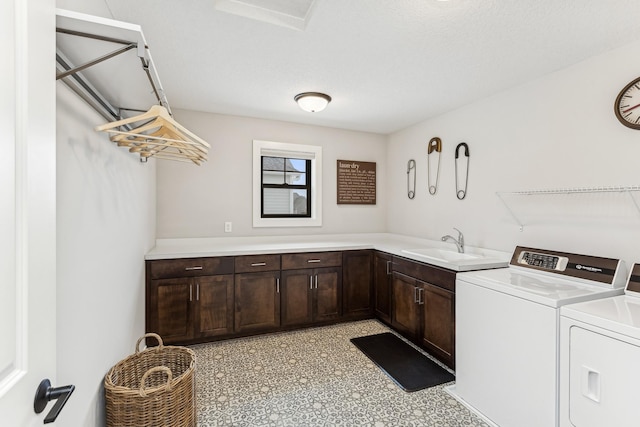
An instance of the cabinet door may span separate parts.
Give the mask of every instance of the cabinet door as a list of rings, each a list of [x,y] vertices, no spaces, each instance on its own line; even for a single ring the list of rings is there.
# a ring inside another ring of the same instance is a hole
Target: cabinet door
[[[376,252],[374,256],[374,288],[375,310],[376,316],[386,323],[391,323],[391,269],[392,257],[389,255]]]
[[[280,271],[252,273],[235,274],[235,332],[272,330],[280,326]]]
[[[372,270],[372,253],[368,250],[360,251],[343,251],[343,315],[354,318],[363,318],[370,317],[373,313]]]
[[[194,288],[191,278],[178,278],[174,279],[151,280],[149,307],[147,307],[148,313],[148,322],[147,326],[148,332],[158,333],[166,344],[184,341],[193,338],[193,311]]]
[[[431,353],[450,367],[454,369],[455,323],[455,296],[453,293],[424,282],[422,301],[424,302],[423,309],[423,340],[422,345]]]
[[[392,326],[398,330],[409,339],[414,341],[418,341],[420,337],[422,306],[418,303],[420,282],[410,277],[394,272],[392,278]]]
[[[342,271],[341,267],[329,267],[314,270],[313,274],[314,286],[313,292],[315,297],[313,299],[314,305],[313,311],[314,315],[314,321],[321,321],[335,319],[339,318],[341,314],[341,297]]]
[[[312,299],[313,291],[313,269],[302,269],[300,270],[288,270],[282,272],[281,300],[282,318],[282,325],[295,325],[311,323],[313,319]]]
[[[229,334],[233,332],[233,303],[234,281],[233,275],[220,275],[218,276],[206,276],[195,278],[194,280],[196,288],[195,335],[199,337],[204,337]]]

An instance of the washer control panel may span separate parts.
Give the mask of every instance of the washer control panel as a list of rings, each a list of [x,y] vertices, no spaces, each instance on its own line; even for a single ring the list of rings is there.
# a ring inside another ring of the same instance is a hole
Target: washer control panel
[[[523,250],[518,257],[518,264],[538,267],[546,270],[559,271],[565,271],[568,263],[568,258],[564,257]]]
[[[616,288],[624,287],[627,275],[624,263],[617,259],[577,254],[518,246],[515,249],[509,266],[533,270],[543,273],[555,274],[567,277],[583,279]]]

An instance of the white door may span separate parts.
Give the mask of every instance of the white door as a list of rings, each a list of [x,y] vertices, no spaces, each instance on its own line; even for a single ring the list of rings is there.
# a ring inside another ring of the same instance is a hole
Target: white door
[[[56,328],[55,237],[55,71],[55,14],[54,3],[47,0],[1,0],[0,5],[0,50],[2,61],[0,76],[0,342],[0,425],[20,427],[42,425],[44,416],[53,407],[52,402],[40,416],[34,413],[33,405],[36,388],[42,379],[49,378],[55,387],[56,352],[55,337]]]

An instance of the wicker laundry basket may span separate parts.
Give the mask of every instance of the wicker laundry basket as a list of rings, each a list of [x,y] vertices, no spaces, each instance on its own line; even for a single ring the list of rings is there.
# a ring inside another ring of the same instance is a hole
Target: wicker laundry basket
[[[186,347],[172,346],[164,346],[161,337],[156,334],[146,334],[137,341],[135,353],[119,362],[109,371],[104,380],[106,407],[106,427],[196,427],[195,403],[195,353]],[[140,344],[146,337],[155,337],[158,341],[158,346],[139,351]]]

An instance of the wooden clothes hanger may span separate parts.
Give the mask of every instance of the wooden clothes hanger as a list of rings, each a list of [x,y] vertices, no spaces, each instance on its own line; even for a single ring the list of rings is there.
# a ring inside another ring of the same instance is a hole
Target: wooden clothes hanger
[[[191,161],[199,165],[201,161],[207,161],[207,153],[210,145],[174,120],[165,108],[159,105],[154,105],[146,112],[135,116],[104,124],[96,127],[96,131],[103,131],[111,134],[109,138],[120,146],[130,147],[130,152],[139,153],[141,157],[147,158],[153,156],[166,159]],[[138,126],[128,131],[117,130],[123,125]]]
[[[180,136],[165,128],[163,128],[151,134],[147,134],[140,136],[133,134],[124,139],[121,139],[116,143],[120,146],[128,146],[130,152],[143,152],[153,154],[163,151],[164,153],[170,152],[176,155],[182,155],[190,159],[196,158],[203,161],[207,161],[207,150],[199,145],[199,143],[182,139]],[[120,134],[115,136],[125,136]]]
[[[161,112],[160,109],[166,110],[165,108],[159,105],[154,105],[146,112],[129,118],[125,118],[117,121],[107,123],[103,125],[98,126],[94,129],[97,131],[106,131],[137,122],[150,120],[160,116]]]
[[[162,117],[156,117],[155,119],[148,121],[140,126],[130,130],[128,133],[120,132],[112,129],[104,131],[111,133],[118,133],[124,136],[111,136],[112,141],[118,141],[128,137],[126,135],[132,136],[130,134],[149,135],[157,135],[163,132],[166,132],[174,135],[173,138],[187,141],[194,140],[207,148],[210,148],[208,144],[190,132],[190,135],[186,135],[178,129],[176,128],[177,122],[168,122]],[[147,132],[151,130],[154,132]]]
[[[97,131],[108,131],[115,128],[141,121],[147,122],[152,119],[156,119],[154,122],[158,125],[165,125],[176,128],[174,129],[183,134],[191,139],[200,143],[205,147],[210,148],[210,145],[173,119],[165,108],[159,105],[153,105],[146,113],[112,122],[96,127]]]
[[[173,146],[187,150],[198,152],[206,158],[207,150],[198,143],[193,141],[182,139],[180,135],[176,134],[165,128],[160,128],[158,131],[143,135],[131,132],[119,131],[110,131],[115,134],[110,137],[111,141],[115,142],[119,146],[128,146],[126,147],[145,145],[158,145]]]

